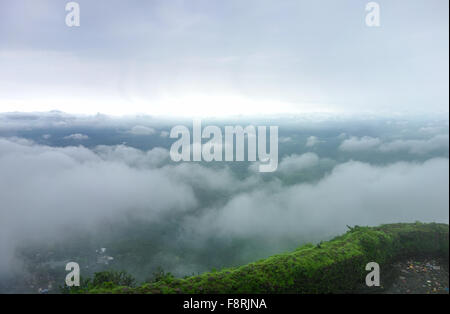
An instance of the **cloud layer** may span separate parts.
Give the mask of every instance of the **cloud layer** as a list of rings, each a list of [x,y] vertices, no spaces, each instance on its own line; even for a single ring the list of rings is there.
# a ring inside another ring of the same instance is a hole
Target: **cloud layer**
[[[0,215],[0,272],[9,270],[13,263],[16,246],[30,237],[43,240],[57,236],[69,225],[89,229],[106,219],[119,218],[131,213],[143,220],[164,225],[168,216],[177,217],[177,232],[170,241],[189,249],[207,248],[208,241],[215,240],[224,243],[238,239],[244,240],[266,250],[267,254],[282,249],[284,244],[318,240],[344,231],[346,225],[372,225],[402,221],[435,221],[448,222],[449,162],[447,158],[435,158],[422,162],[397,162],[383,167],[355,161],[341,163],[318,182],[310,182],[284,185],[283,178],[319,165],[322,158],[313,153],[286,156],[281,162],[276,176],[265,178],[251,171],[246,177],[239,177],[227,167],[209,167],[196,163],[171,164],[168,159],[168,150],[160,148],[143,151],[123,145],[109,146],[103,145],[90,149],[81,146],[60,148],[36,144],[31,141],[18,138],[0,139],[0,197],[2,201]],[[202,270],[205,266],[180,261],[173,270],[179,273],[188,270]],[[247,252],[234,252],[239,256]]]
[[[448,134],[439,134],[427,139],[400,139],[392,141],[384,142],[380,139],[367,136],[360,137],[352,137],[343,141],[339,147],[340,150],[349,152],[366,151],[377,151],[385,153],[406,152],[413,154],[423,155],[438,150],[449,150],[449,138]]]

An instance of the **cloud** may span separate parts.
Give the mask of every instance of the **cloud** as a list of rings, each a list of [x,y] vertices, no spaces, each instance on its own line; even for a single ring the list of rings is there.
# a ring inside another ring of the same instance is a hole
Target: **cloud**
[[[279,139],[279,143],[287,143],[292,141],[292,138],[290,137],[280,137]]]
[[[339,6],[333,1],[283,2],[263,1],[255,12],[255,1],[205,1],[194,7],[187,7],[182,0],[171,3],[160,0],[137,4],[127,4],[117,1],[106,10],[107,1],[90,1],[87,13],[103,11],[95,20],[88,18],[91,27],[81,27],[76,31],[84,41],[75,45],[65,26],[59,27],[60,5],[54,1],[39,1],[43,4],[33,6],[26,19],[22,17],[30,2],[17,0],[7,4],[3,1],[2,12],[9,12],[0,21],[3,42],[7,42],[1,52],[0,92],[2,96],[0,106],[6,110],[42,110],[56,106],[67,111],[152,112],[161,108],[153,101],[171,95],[187,95],[191,93],[223,95],[237,94],[248,95],[257,102],[262,99],[296,100],[295,108],[312,107],[316,110],[361,111],[360,103],[364,102],[364,109],[372,112],[441,111],[448,112],[448,64],[447,3],[443,1],[418,1],[417,5],[409,7],[409,16],[403,16],[404,4],[392,3],[389,9],[392,15],[385,16],[385,25],[393,25],[392,36],[401,39],[393,43],[390,36],[381,36],[364,43],[365,54],[358,49],[367,35],[365,27],[356,28],[340,21],[353,19],[361,7],[357,2]],[[389,47],[390,55],[383,55],[384,63],[367,63],[380,57],[380,52],[372,47]],[[210,42],[219,34],[230,41],[225,50],[223,43]],[[398,26],[408,22],[411,15],[417,21],[407,29]],[[212,108],[211,113],[223,109],[222,105],[211,103],[205,109]],[[172,113],[186,109],[186,103],[182,102],[173,107]],[[272,40],[260,40],[265,36],[277,36],[277,46],[274,50]],[[327,58],[322,54],[327,50],[335,51],[334,58]],[[372,73],[363,80],[353,80],[363,72]],[[230,14],[238,4],[240,15]],[[256,113],[266,109],[261,106],[251,110]],[[422,33],[434,33],[433,37],[423,37]],[[292,41],[293,30],[298,40]],[[409,93],[399,93],[407,87]],[[330,33],[330,24],[336,31]],[[158,58],[148,58],[152,53]],[[150,38],[154,45],[147,45]],[[331,10],[322,10],[324,5]]]
[[[43,241],[64,231],[65,226],[89,227],[105,219],[123,216],[126,212],[133,212],[150,221],[156,221],[166,214],[185,211],[196,207],[198,201],[191,186],[182,182],[175,176],[169,176],[163,168],[154,168],[167,158],[168,152],[161,148],[155,148],[147,152],[143,152],[121,146],[115,147],[98,147],[95,151],[82,147],[69,147],[61,148],[38,145],[26,141],[22,142],[0,139],[0,197],[1,201],[0,220],[0,272],[10,266],[15,246],[28,235],[33,234]]]
[[[218,258],[237,242],[242,246],[233,253],[234,260],[253,260],[256,253],[261,257],[309,241],[321,240],[344,231],[346,225],[376,225],[382,223],[418,220],[448,222],[449,158],[436,158],[421,162],[398,162],[381,167],[361,162],[347,162],[331,167],[321,179],[303,183],[282,182],[285,174],[298,173],[315,167],[320,168],[324,159],[313,153],[291,154],[281,159],[278,170],[283,176],[274,175],[265,177],[258,173],[241,171],[239,163],[226,164],[174,163],[170,161],[167,149],[158,147],[145,151],[123,145],[87,147],[51,147],[20,138],[0,138],[0,245],[0,274],[10,271],[12,265],[17,263],[14,253],[17,246],[27,240],[27,233],[41,241],[67,234],[67,225],[94,230],[98,223],[110,219],[123,219],[130,214],[144,221],[154,223],[162,230],[173,230],[175,220],[176,231],[156,240],[165,248],[164,253],[152,252],[152,262],[166,265],[165,261],[171,261],[170,268],[182,276],[188,272],[204,270],[211,265],[202,260],[177,259],[180,247],[198,257],[207,252],[211,259]],[[241,248],[246,245],[254,247],[258,252]],[[232,171],[231,167],[238,167],[238,171]]]
[[[229,238],[244,238],[271,242],[275,239],[290,239],[297,242],[300,238],[304,241],[322,239],[326,236],[345,231],[345,225],[377,225],[383,223],[423,221],[433,221],[448,222],[449,189],[449,160],[441,157],[421,163],[400,162],[383,167],[379,167],[364,163],[351,161],[337,166],[329,175],[316,184],[306,183],[283,188],[273,182],[248,193],[239,193],[222,207],[212,209],[199,219],[191,222],[192,232],[198,234],[198,239],[214,234]]]
[[[278,171],[284,174],[294,173],[302,170],[316,166],[319,162],[319,158],[316,154],[312,153],[306,153],[301,155],[293,154],[289,156],[283,158],[278,167]]]
[[[124,163],[131,167],[142,168],[157,168],[168,162],[169,158],[169,152],[166,148],[157,147],[145,152],[135,148],[124,145],[119,145],[111,146],[101,145],[94,148],[94,152],[98,154],[103,160]]]
[[[135,135],[151,135],[155,133],[156,131],[155,129],[148,127],[140,125],[136,125],[138,126],[135,126],[128,132]]]
[[[32,129],[36,130],[43,129],[50,129],[81,128],[85,129],[90,128],[108,128],[131,129],[136,126],[141,126],[145,124],[164,125],[169,121],[166,119],[156,119],[147,115],[112,116],[102,114],[88,115],[76,115],[58,111],[49,111],[47,112],[38,112],[26,113],[22,112],[0,113],[0,131],[5,130],[9,131],[14,130]]]
[[[448,133],[448,127],[442,126],[424,126],[419,129],[419,132],[429,134],[433,134]]]
[[[164,131],[164,130],[160,132],[160,137],[165,138],[169,137],[170,133],[168,131]]]
[[[306,143],[306,147],[312,147],[319,143],[320,142],[318,138],[315,136],[311,136],[309,137],[308,138]]]
[[[380,138],[376,138],[365,136],[361,138],[355,137],[354,136],[350,138],[343,141],[339,147],[340,150],[345,151],[351,152],[368,150],[373,149],[379,146],[381,142]]]
[[[406,151],[412,154],[420,154],[418,155],[426,154],[433,151],[441,149],[449,149],[449,134],[439,134],[441,135],[436,135],[429,139],[423,140],[397,140],[387,143],[380,145],[379,150],[382,152],[393,152]]]
[[[68,136],[65,136],[64,139],[73,140],[82,141],[80,140],[85,140],[89,139],[89,136],[83,134],[77,133],[76,134],[72,134]]]
[[[440,149],[449,150],[449,134],[440,134],[428,139],[415,139],[409,140],[401,139],[383,143],[379,138],[374,138],[366,136],[362,137],[363,138],[353,137],[343,141],[339,147],[340,150],[349,152],[364,151],[377,151],[385,153],[400,152],[404,151],[412,154],[423,155]]]

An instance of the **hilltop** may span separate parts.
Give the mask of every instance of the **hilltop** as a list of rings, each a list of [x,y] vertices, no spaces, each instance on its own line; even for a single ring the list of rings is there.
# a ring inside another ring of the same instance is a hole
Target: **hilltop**
[[[376,227],[350,227],[348,232],[329,241],[315,245],[311,244],[303,245],[293,252],[277,255],[239,267],[224,269],[182,279],[177,279],[170,275],[161,276],[157,281],[133,287],[124,284],[107,276],[105,280],[88,281],[84,286],[70,291],[74,293],[145,293],[160,294],[183,293],[195,294],[204,293],[343,293],[361,292],[368,287],[364,287],[365,278],[368,273],[365,269],[367,263],[376,262],[380,265],[382,282],[388,282],[392,263],[399,260],[413,256],[435,256],[448,260],[449,244],[449,224],[415,222],[383,225]]]

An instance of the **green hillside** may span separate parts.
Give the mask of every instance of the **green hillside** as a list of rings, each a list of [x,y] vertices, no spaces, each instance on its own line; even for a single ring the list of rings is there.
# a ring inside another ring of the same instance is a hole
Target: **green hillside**
[[[354,291],[364,283],[366,274],[365,265],[370,262],[377,262],[381,268],[381,274],[387,270],[389,264],[398,259],[409,256],[426,255],[442,256],[448,258],[449,246],[449,225],[432,223],[427,224],[417,223],[411,224],[407,223],[383,225],[376,227],[363,227],[355,226],[346,233],[331,240],[317,245],[305,245],[290,253],[276,255],[247,265],[180,279],[167,275],[152,283],[146,283],[136,287],[125,286],[118,281],[111,279],[90,281],[83,286],[69,292],[80,293],[206,293],[334,293]]]

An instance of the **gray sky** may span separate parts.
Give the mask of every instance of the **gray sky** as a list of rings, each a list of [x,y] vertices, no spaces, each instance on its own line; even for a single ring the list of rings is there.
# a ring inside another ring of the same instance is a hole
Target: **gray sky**
[[[137,112],[171,115],[217,115],[315,111],[409,113],[448,113],[448,46],[448,0],[381,0],[381,27],[366,27],[365,20],[367,0],[286,0],[282,1],[250,0],[154,0],[150,1],[80,0],[82,26],[69,28],[65,24],[65,0],[0,0],[0,111],[44,111],[56,109],[72,113],[132,114]]]

